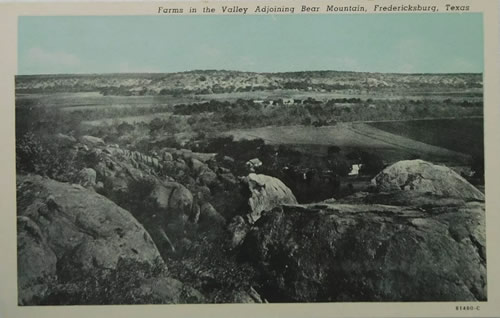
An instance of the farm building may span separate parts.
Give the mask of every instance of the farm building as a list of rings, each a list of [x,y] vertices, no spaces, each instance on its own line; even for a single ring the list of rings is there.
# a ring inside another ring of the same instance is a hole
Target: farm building
[[[352,164],[351,170],[348,175],[351,176],[355,176],[359,175],[359,172],[362,166],[362,164]]]
[[[253,103],[256,104],[268,106],[272,106],[274,103],[274,101],[270,100],[253,100]]]

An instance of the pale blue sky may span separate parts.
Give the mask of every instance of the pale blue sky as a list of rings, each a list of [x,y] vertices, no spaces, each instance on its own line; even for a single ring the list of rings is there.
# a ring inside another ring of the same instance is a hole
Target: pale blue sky
[[[315,70],[339,70],[381,72],[440,73],[483,72],[483,34],[482,15],[477,13],[461,14],[381,14],[359,15],[291,15],[203,16],[119,16],[111,17],[85,16],[63,17],[19,17],[18,74],[91,73],[145,72],[174,72],[198,69],[219,69],[264,72]]]

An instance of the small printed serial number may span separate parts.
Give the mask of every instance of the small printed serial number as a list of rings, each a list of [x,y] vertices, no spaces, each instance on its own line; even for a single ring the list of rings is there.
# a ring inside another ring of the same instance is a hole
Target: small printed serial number
[[[456,311],[478,311],[480,310],[480,306],[479,305],[477,306],[456,306]]]

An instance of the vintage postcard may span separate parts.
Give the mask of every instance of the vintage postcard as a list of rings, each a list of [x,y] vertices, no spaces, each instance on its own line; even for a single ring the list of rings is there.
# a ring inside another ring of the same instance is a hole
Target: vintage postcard
[[[499,245],[499,185],[498,10],[496,1],[364,1],[77,3],[0,4],[1,62],[2,193],[0,317],[138,317],[261,317],[496,317],[500,316]]]

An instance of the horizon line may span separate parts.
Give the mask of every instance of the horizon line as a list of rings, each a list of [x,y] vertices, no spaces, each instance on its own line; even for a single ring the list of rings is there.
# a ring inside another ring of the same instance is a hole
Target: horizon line
[[[84,73],[44,73],[22,74],[16,74],[15,77],[22,76],[80,76],[103,75],[151,75],[174,74],[184,73],[203,72],[226,72],[243,73],[266,74],[300,73],[311,72],[325,72],[348,73],[357,73],[380,74],[405,75],[441,75],[480,74],[485,73],[481,71],[477,72],[404,72],[391,72],[369,71],[338,70],[311,70],[289,71],[264,72],[239,70],[221,69],[194,69],[190,70],[167,72],[108,72],[98,73],[94,72]]]

